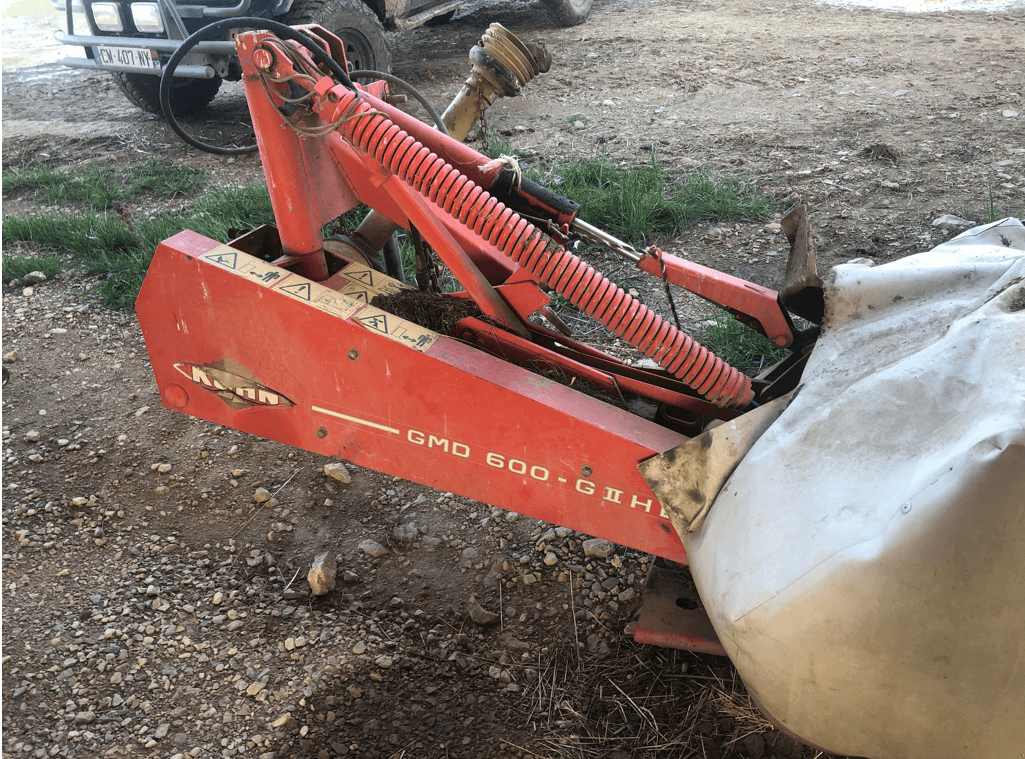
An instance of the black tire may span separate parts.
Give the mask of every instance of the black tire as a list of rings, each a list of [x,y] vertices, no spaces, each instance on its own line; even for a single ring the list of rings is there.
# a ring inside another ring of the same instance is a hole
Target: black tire
[[[193,114],[203,109],[213,100],[219,89],[222,81],[219,76],[208,79],[175,78],[171,85],[170,102],[172,111],[175,116],[184,116]],[[158,114],[162,113],[159,96],[160,76],[115,72],[112,75],[116,84],[129,101],[144,111]]]
[[[561,26],[574,26],[584,23],[587,19],[592,7],[593,0],[543,0],[549,14],[555,22]]]
[[[429,19],[424,25],[428,27],[437,27],[445,25],[454,17],[456,10],[452,10]]]
[[[374,12],[360,0],[296,0],[288,13],[281,20],[288,25],[319,24],[338,36],[344,44],[346,58],[349,70],[373,70],[390,73],[391,59],[383,25]]]

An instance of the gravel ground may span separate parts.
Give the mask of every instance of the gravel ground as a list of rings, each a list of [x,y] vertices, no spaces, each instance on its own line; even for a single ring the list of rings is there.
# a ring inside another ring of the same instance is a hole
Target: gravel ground
[[[539,671],[578,634],[584,654],[603,656],[620,645],[651,557],[524,517],[352,467],[344,474],[320,458],[160,409],[135,319],[92,306],[82,281],[58,279],[4,294],[4,361],[12,376],[4,389],[3,600],[4,745],[10,755],[388,756],[407,748],[411,755],[483,756],[526,742]],[[323,550],[337,559],[337,586],[325,596],[312,596],[306,575],[310,562]]]

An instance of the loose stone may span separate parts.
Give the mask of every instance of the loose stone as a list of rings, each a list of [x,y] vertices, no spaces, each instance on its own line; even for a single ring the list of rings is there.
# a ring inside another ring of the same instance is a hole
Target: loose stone
[[[286,713],[280,716],[271,722],[271,728],[280,728],[285,726],[292,720],[292,716],[290,712],[286,712]]]
[[[332,462],[324,465],[324,474],[329,477],[344,484],[351,484],[351,478],[345,466],[340,462]]]
[[[376,542],[370,539],[364,539],[359,545],[360,550],[374,558],[379,558],[389,554],[389,552],[387,548]]]
[[[493,612],[484,609],[474,597],[471,597],[470,602],[469,614],[472,621],[479,625],[484,626],[492,625],[496,623],[500,620],[500,616]]]
[[[413,523],[404,523],[396,526],[393,531],[393,536],[400,542],[409,544],[415,541],[418,533],[417,526]]]
[[[605,558],[611,555],[615,549],[615,545],[609,541],[601,539],[596,538],[583,541],[583,548],[586,556],[601,558]]]
[[[315,556],[307,577],[308,582],[314,595],[325,595],[335,588],[337,567],[335,557],[330,551]]]

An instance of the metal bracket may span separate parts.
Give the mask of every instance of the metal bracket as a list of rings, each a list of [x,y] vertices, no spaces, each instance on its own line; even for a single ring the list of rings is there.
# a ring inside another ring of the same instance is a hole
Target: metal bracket
[[[684,567],[668,567],[653,564],[646,580],[643,602],[633,638],[640,643],[726,656],[726,652],[719,640],[690,577],[689,571]]]

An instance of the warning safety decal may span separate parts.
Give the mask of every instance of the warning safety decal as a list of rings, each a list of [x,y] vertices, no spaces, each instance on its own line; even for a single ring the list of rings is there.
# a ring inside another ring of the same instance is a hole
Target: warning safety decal
[[[344,318],[352,316],[363,304],[351,298],[226,245],[222,245],[201,256],[206,260],[264,286],[281,292],[296,300],[308,303],[319,310]]]
[[[376,308],[367,305],[376,295],[391,294],[410,287],[366,266],[354,263],[345,268],[341,274],[351,280],[338,292],[226,245],[220,245],[200,257],[222,268],[328,313],[347,320],[355,315],[354,321],[365,328],[421,352],[426,351],[440,337],[437,333]]]
[[[376,295],[390,295],[405,289],[412,289],[411,287],[365,265],[356,263],[352,263],[341,271],[341,275],[351,280],[339,290],[343,294],[369,304]]]
[[[361,304],[354,300],[324,286],[302,278],[297,275],[293,275],[288,279],[273,288],[295,299],[308,303],[321,310],[343,318],[348,318],[358,309]]]
[[[438,340],[439,335],[435,332],[371,306],[367,306],[354,319],[364,327],[421,352],[425,351]]]

